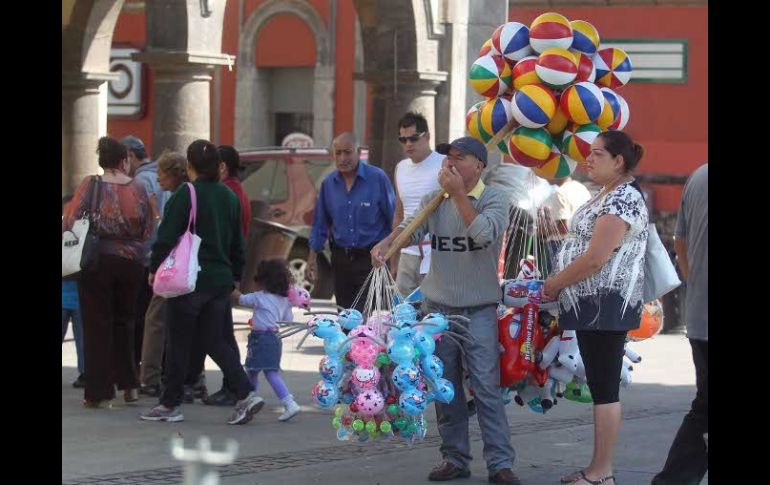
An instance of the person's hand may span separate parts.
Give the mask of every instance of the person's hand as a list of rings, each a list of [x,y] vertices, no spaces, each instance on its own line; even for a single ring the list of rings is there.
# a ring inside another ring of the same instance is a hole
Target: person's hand
[[[454,167],[443,167],[439,173],[439,185],[452,197],[466,194],[465,185],[461,176]]]
[[[235,306],[239,304],[239,299],[242,294],[238,288],[235,288],[232,292],[230,296],[230,300],[231,306]]]
[[[391,243],[388,238],[386,238],[373,247],[370,252],[371,256],[371,261],[374,268],[379,268],[387,262],[384,258],[385,253],[387,253]]]
[[[316,259],[310,259],[309,257],[305,271],[305,276],[306,280],[312,283],[315,283],[317,276],[317,263]]]
[[[153,287],[154,283],[154,279],[155,275],[154,273],[149,273],[148,278],[148,283],[150,287]]]
[[[542,290],[544,297],[551,300],[556,300],[562,288],[560,288],[557,281],[552,277],[547,279],[544,283]]]

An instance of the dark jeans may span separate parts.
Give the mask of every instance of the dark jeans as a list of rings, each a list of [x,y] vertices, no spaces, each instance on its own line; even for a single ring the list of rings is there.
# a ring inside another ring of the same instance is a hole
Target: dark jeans
[[[199,336],[194,343],[190,359],[190,364],[185,382],[185,385],[194,385],[198,382],[200,375],[204,372],[206,355],[205,344]],[[224,313],[222,331],[223,336],[228,345],[235,351],[237,357],[240,362],[240,355],[238,345],[235,338],[232,314],[232,308],[228,303]],[[235,389],[231,384],[226,376],[223,376],[222,387],[231,393],[235,393]]]
[[[708,432],[708,341],[690,339],[696,374],[696,383],[697,391],[689,412],[685,417],[672,444],[663,470],[653,478],[652,485],[680,485],[699,484],[708,469],[708,452],[706,443],[703,435]]]
[[[247,375],[241,366],[238,354],[225,339],[222,330],[225,311],[230,307],[229,302],[230,288],[222,288],[207,290],[197,290],[193,293],[173,298],[167,299],[166,354],[166,368],[164,374],[164,387],[160,402],[167,407],[176,407],[182,403],[184,382],[190,367],[190,357],[197,338],[202,343],[205,351],[222,370],[234,389],[237,399],[244,399],[251,391],[251,385]]]
[[[141,263],[113,255],[100,255],[97,270],[82,274],[79,286],[80,306],[83,320],[84,354],[88,356],[84,364],[86,376],[85,399],[92,401],[114,399],[114,385],[123,390],[139,387],[138,370],[136,366],[134,338],[134,326],[136,315],[136,301],[143,273]]]
[[[364,285],[368,276],[372,269],[370,248],[360,248],[346,249],[333,245],[331,263],[334,276],[335,298],[338,305],[344,308],[353,308],[353,304],[359,292]],[[354,307],[363,312],[367,294],[363,293]]]
[[[143,345],[145,318],[148,307],[153,294],[153,288],[148,284],[149,268],[144,266],[142,279],[137,297],[136,306],[135,331],[134,330],[135,340],[135,360],[138,368],[141,361]]]

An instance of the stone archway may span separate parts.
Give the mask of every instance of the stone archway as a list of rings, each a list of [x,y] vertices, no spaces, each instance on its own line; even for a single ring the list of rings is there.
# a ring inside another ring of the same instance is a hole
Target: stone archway
[[[263,129],[271,123],[268,108],[268,82],[264,74],[255,64],[254,52],[260,31],[274,16],[281,14],[290,14],[295,15],[304,21],[313,33],[316,45],[316,60],[313,85],[313,138],[316,144],[320,146],[330,143],[333,135],[334,109],[334,59],[330,47],[330,35],[323,19],[313,6],[306,2],[295,0],[270,0],[257,8],[249,18],[239,40],[239,52],[237,58],[236,104],[235,113],[235,142],[238,147],[251,147],[271,145],[268,130]]]
[[[113,34],[124,0],[67,0],[62,3],[62,194],[72,193],[86,175],[95,174],[98,168],[96,150],[100,123],[106,120],[107,112],[99,107],[99,90],[101,85],[117,76],[109,72],[109,60]]]

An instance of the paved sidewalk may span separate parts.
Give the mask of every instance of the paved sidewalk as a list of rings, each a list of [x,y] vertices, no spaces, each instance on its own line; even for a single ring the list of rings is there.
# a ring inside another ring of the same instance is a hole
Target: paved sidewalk
[[[311,403],[310,390],[318,378],[318,361],[324,353],[320,340],[310,336],[301,350],[295,350],[300,334],[286,340],[282,365],[287,384],[304,411],[286,424],[276,421],[282,407],[265,381],[260,388],[267,405],[247,426],[229,426],[224,424],[231,409],[205,406],[198,402],[183,406],[186,422],[170,424],[139,421],[138,413],[154,404],[154,399],[142,398],[137,405],[125,405],[119,397],[112,410],[87,410],[82,407],[82,391],[70,386],[76,377],[74,344],[66,341],[62,348],[62,481],[66,484],[181,484],[181,469],[171,456],[169,438],[182,435],[186,447],[193,447],[201,434],[210,437],[213,449],[222,449],[227,438],[238,440],[240,449],[236,463],[220,468],[223,485],[252,484],[356,484],[427,483],[427,472],[440,461],[434,411],[431,405],[427,414],[430,423],[425,441],[410,448],[399,442],[354,443],[337,441],[331,426],[331,412],[316,408]],[[632,388],[621,390],[624,419],[618,441],[615,473],[620,484],[647,484],[662,465],[674,435],[695,394],[694,374],[689,345],[683,336],[661,336],[631,345],[644,359],[634,367]],[[544,417],[514,404],[506,406],[513,443],[517,453],[515,471],[527,484],[558,483],[559,476],[589,463],[592,447],[591,406],[563,400]],[[459,483],[486,483],[487,475],[482,456],[479,426],[471,419],[471,433],[473,453],[472,477]],[[206,359],[207,381],[211,392],[218,390],[222,377],[212,360]],[[246,322],[249,312],[235,310],[235,322]],[[236,332],[244,356],[247,331]]]

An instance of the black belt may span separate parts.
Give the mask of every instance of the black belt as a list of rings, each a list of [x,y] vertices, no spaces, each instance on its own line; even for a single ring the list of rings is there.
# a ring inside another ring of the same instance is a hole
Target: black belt
[[[333,252],[344,253],[347,257],[354,256],[366,256],[370,255],[371,250],[375,245],[371,245],[367,247],[359,248],[352,247],[346,248],[330,242],[330,248]]]

